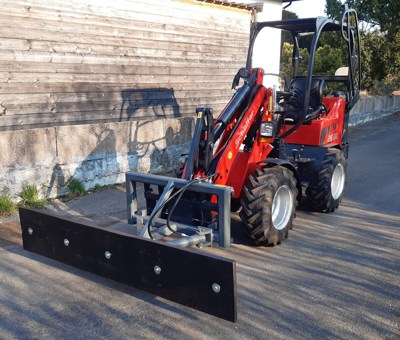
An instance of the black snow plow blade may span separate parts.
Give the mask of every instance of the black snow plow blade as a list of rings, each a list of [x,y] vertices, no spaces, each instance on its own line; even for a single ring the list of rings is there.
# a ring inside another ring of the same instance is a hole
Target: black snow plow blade
[[[20,217],[24,249],[41,255],[151,293],[180,304],[193,308],[229,321],[235,322],[237,317],[236,304],[236,263],[232,260],[207,254],[196,250],[181,248],[157,241],[149,240],[126,233],[113,231],[87,223],[78,223],[52,214],[24,208],[20,208]]]

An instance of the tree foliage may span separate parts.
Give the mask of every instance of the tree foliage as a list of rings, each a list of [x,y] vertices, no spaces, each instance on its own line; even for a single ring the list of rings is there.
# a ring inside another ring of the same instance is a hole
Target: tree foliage
[[[283,76],[291,78],[292,74],[292,56],[293,44],[288,42],[284,42],[282,46],[281,57],[281,62],[280,69]],[[300,53],[301,59],[299,62],[299,66],[297,75],[305,75],[307,74],[309,58],[309,51],[305,48],[300,48]]]
[[[284,10],[282,12],[282,20],[284,20],[297,19],[298,17],[299,16],[295,13],[290,11]]]
[[[372,93],[379,94],[386,94],[400,88],[400,32],[398,32],[389,39],[385,35],[378,31],[373,31],[371,32],[365,32],[362,36],[362,68],[365,76],[363,86]]]
[[[363,81],[362,88],[373,94],[387,94],[400,88],[400,0],[347,0],[346,2],[350,8],[356,9],[360,21],[361,51]],[[330,32],[325,32],[321,35],[315,57],[314,68],[314,73],[323,75],[334,74],[336,69],[347,64],[346,48],[340,35]],[[282,34],[282,53],[281,72],[286,76],[291,76],[293,42],[290,34]],[[304,35],[299,37],[300,54],[303,58],[300,62],[298,75],[306,75],[309,56],[309,47],[312,39],[312,35]],[[326,0],[325,10],[328,17],[341,20],[344,0]],[[297,15],[288,11],[283,11],[283,19],[296,19]]]
[[[347,0],[346,2],[350,8],[354,8],[357,12],[360,21],[364,21],[373,27],[380,28],[380,30],[389,36],[393,36],[398,32],[400,25],[400,0]],[[326,5],[325,10],[329,17],[340,19],[341,17],[341,6],[344,1],[336,0],[326,0]]]
[[[334,75],[336,70],[341,67],[345,65],[345,63],[342,59],[342,52],[339,48],[335,48],[329,45],[325,45],[318,48],[315,54],[314,73],[320,75]]]
[[[363,87],[371,93],[380,94],[386,94],[391,92],[396,89],[400,89],[400,34],[399,30],[400,26],[400,0],[348,0],[346,2],[350,8],[356,9],[361,25],[361,40],[362,68],[364,76]],[[329,17],[339,19],[341,18],[341,7],[343,1],[337,0],[326,0],[326,12]]]

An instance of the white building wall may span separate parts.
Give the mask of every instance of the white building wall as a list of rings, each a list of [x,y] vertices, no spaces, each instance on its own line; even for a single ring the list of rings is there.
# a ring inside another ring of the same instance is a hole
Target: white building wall
[[[269,28],[264,28],[258,35],[254,48],[252,63],[253,67],[259,67],[263,68],[265,72],[264,83],[265,87],[279,86],[279,74],[280,56],[281,34],[280,30]],[[268,0],[264,3],[262,12],[257,13],[256,20],[259,22],[265,21],[282,20],[282,0]]]

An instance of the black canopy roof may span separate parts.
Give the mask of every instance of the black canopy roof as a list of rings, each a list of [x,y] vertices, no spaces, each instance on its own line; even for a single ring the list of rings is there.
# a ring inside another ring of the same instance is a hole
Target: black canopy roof
[[[317,28],[322,25],[324,26],[323,31],[341,31],[341,25],[338,21],[334,20],[324,17],[318,17],[316,18],[297,19],[291,20],[284,20],[276,21],[260,22],[256,23],[257,29],[258,31],[265,27],[272,27],[289,31],[293,33],[300,33],[315,32]]]

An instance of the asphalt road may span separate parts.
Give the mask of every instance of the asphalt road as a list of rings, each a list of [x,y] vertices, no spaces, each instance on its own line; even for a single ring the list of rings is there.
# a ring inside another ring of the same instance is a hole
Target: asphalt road
[[[235,259],[237,263],[238,303],[238,322],[231,323],[123,285],[25,251],[20,245],[0,244],[0,339],[66,338],[81,339],[95,338],[132,339],[321,339],[400,339],[400,132],[400,115],[395,115],[352,129],[346,195],[338,211],[332,214],[322,214],[300,210],[287,240],[277,247],[254,247],[242,237],[237,216],[233,216],[233,233],[235,242],[229,250],[213,248],[205,251]],[[55,204],[52,209],[64,214],[83,214],[87,218],[118,227],[125,219],[125,192],[119,187],[67,202]]]

